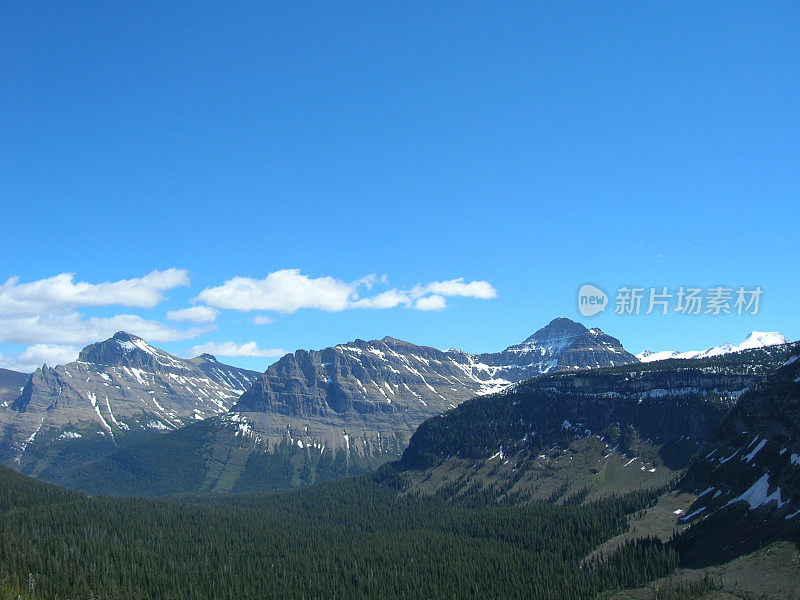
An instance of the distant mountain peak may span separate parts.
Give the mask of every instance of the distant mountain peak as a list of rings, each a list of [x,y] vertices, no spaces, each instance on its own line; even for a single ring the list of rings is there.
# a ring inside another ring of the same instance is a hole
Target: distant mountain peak
[[[778,332],[770,332],[752,331],[740,344],[726,343],[700,351],[655,351],[646,350],[636,355],[641,362],[649,362],[674,358],[688,359],[708,357],[777,345],[791,343],[784,335]]]
[[[481,360],[492,366],[506,365],[515,367],[518,374],[513,380],[517,380],[556,370],[569,370],[581,368],[593,368],[605,366],[615,366],[636,362],[636,358],[625,350],[619,340],[608,335],[598,328],[588,329],[582,324],[565,317],[559,317],[537,331],[523,342],[509,347],[501,353],[486,354],[480,355]]]
[[[167,354],[151,346],[142,338],[120,330],[110,338],[103,341],[88,345],[81,350],[78,357],[78,361],[102,365],[115,365],[129,362],[133,359],[136,363],[157,361],[160,356],[164,356]]]
[[[554,319],[547,325],[536,331],[535,333],[525,340],[525,343],[547,340],[566,337],[576,337],[589,331],[585,326],[566,317],[559,317]]]
[[[757,344],[757,347],[788,343],[791,341],[779,332],[770,332],[752,331],[739,346],[745,346],[751,344]]]
[[[210,437],[193,435],[199,426],[182,428],[196,416],[185,413],[207,396],[197,385],[197,373],[188,373],[180,367],[185,362],[231,385],[245,378],[202,356],[185,361],[162,352],[151,370],[125,361],[94,376],[95,364],[79,364],[69,381],[88,389],[84,406],[87,417],[97,416],[97,410],[108,422],[107,432],[122,438],[111,418],[111,409],[119,417],[121,400],[129,401],[133,395],[127,385],[138,391],[139,404],[127,408],[131,413],[144,406],[147,415],[125,416],[126,422],[146,432],[164,427],[184,430],[169,439],[184,440],[191,445],[213,443],[213,456],[219,456],[229,477],[216,474],[201,479],[214,482],[215,491],[231,489],[242,471],[242,452],[248,454],[288,443],[305,453],[331,451],[332,456],[361,457],[352,464],[361,464],[399,454],[406,440],[424,420],[448,411],[471,397],[502,391],[517,382],[552,371],[571,371],[636,363],[616,339],[562,317],[540,330],[537,343],[479,355],[459,350],[444,351],[434,347],[418,345],[389,336],[368,340],[358,339],[318,350],[298,350],[288,354],[248,381],[230,411],[201,425]],[[150,392],[162,386],[171,389],[185,380],[189,396],[169,413],[161,398],[152,398]],[[19,434],[23,443],[38,426],[42,417],[29,415],[30,428]],[[145,352],[129,352],[124,359],[132,361],[147,358]],[[92,422],[93,430],[78,430],[91,442],[98,427]],[[120,344],[145,344],[138,340],[113,343],[121,355]],[[111,408],[105,406],[106,393],[111,393]],[[41,393],[40,407],[51,400]],[[219,463],[214,457],[203,470]],[[220,399],[218,414],[226,407]],[[165,410],[160,410],[153,400],[158,400]],[[54,435],[62,435],[66,425]],[[179,364],[167,365],[172,358]]]
[[[139,337],[124,331],[118,331],[110,338],[119,342],[133,342],[134,340],[145,341]]]

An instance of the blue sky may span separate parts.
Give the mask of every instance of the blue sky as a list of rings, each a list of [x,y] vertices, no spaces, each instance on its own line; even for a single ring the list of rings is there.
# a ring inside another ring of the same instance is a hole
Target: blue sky
[[[3,220],[0,303],[0,365],[20,368],[63,357],[118,324],[148,335],[159,346],[182,356],[213,342],[234,353],[318,348],[358,338],[396,337],[427,345],[490,352],[518,342],[558,315],[574,318],[618,336],[628,349],[695,349],[742,339],[750,330],[778,330],[797,340],[800,150],[800,6],[796,3],[324,3],[323,7],[297,3],[33,3],[4,3],[0,9],[0,188]],[[758,315],[616,315],[612,309],[587,319],[578,315],[577,289],[590,281],[613,295],[617,287],[760,286],[764,290]],[[171,320],[167,313],[210,304],[203,323]],[[219,356],[226,361],[263,370],[273,356]],[[388,308],[363,308],[364,298]]]

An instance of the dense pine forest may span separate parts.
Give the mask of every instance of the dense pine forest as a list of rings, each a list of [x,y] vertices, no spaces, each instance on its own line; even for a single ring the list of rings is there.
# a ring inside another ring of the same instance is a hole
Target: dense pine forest
[[[138,496],[161,497],[183,494],[200,494],[214,492],[219,484],[236,494],[289,489],[353,475],[368,474],[384,462],[400,457],[402,449],[398,438],[387,439],[385,448],[376,448],[373,453],[346,452],[344,448],[321,451],[311,448],[300,448],[284,440],[259,450],[240,453],[241,465],[234,475],[225,472],[223,461],[230,451],[229,447],[213,442],[213,427],[211,419],[185,426],[177,436],[173,433],[126,445],[94,461],[88,461],[68,471],[62,471],[52,468],[41,479],[94,495]],[[236,478],[232,481],[223,481],[228,477]]]
[[[306,490],[178,502],[92,497],[46,485],[5,469],[0,472],[0,577],[6,589],[43,600],[97,598],[219,599],[226,598],[514,598],[569,599],[592,598],[601,590],[640,584],[671,572],[678,560],[671,547],[652,539],[629,544],[611,557],[580,567],[593,547],[626,529],[626,515],[652,503],[654,493],[612,498],[585,506],[542,503],[514,506],[474,498],[468,502],[452,502],[439,497],[403,497],[391,484],[391,477],[365,477],[325,483]]]

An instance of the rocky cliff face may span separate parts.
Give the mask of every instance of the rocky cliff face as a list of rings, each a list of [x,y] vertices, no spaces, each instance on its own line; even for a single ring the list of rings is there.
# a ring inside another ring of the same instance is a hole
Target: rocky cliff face
[[[235,410],[242,412],[269,412],[304,417],[343,415],[351,412],[364,415],[377,412],[394,413],[404,411],[437,414],[455,406],[467,398],[507,386],[510,382],[497,374],[493,377],[485,365],[478,365],[471,355],[458,351],[442,351],[387,337],[381,340],[366,341],[360,340],[319,351],[300,350],[284,357],[270,368],[237,402]]]
[[[283,436],[287,426],[296,428],[299,421],[307,421],[302,425],[313,430],[316,421],[344,429],[354,426],[384,431],[384,435],[398,433],[408,436],[424,420],[453,408],[468,398],[503,390],[513,383],[544,373],[637,363],[636,358],[624,350],[619,341],[596,329],[589,330],[578,323],[560,317],[524,341],[501,352],[475,355],[458,350],[443,351],[416,345],[389,337],[368,342],[360,340],[319,351],[300,350],[284,357],[270,368],[239,400],[233,409],[247,418],[265,424],[269,429],[257,428],[264,437]],[[346,446],[344,434],[325,440],[329,446]],[[261,414],[273,415],[265,420]]]
[[[214,420],[214,444],[240,448],[244,442],[265,448],[285,444],[311,452],[344,450],[346,456],[360,457],[373,464],[397,456],[421,422],[454,408],[470,398],[500,391],[523,379],[546,373],[637,363],[637,358],[625,351],[617,340],[596,329],[591,330],[568,319],[558,318],[522,342],[501,352],[476,355],[453,349],[445,351],[417,345],[389,337],[370,341],[359,340],[318,351],[299,350],[286,356],[270,367],[237,402],[229,414]]]
[[[82,447],[90,454],[148,434],[178,429],[188,423],[225,412],[256,377],[257,373],[221,364],[207,356],[185,361],[153,347],[140,338],[120,331],[107,341],[90,345],[82,350],[77,361],[54,368],[44,367],[33,373],[10,407],[0,440],[0,461],[35,475],[53,462],[55,456],[66,453],[76,460],[83,455]]]

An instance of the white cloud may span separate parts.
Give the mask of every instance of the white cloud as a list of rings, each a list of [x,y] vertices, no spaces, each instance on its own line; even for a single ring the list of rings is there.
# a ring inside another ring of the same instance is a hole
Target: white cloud
[[[494,287],[488,281],[473,281],[469,283],[464,283],[464,278],[460,278],[441,282],[436,281],[430,283],[425,286],[425,291],[444,296],[451,296],[470,297],[484,299],[489,299],[497,297],[497,293]]]
[[[358,283],[346,283],[331,277],[313,278],[300,274],[299,269],[286,269],[272,272],[264,279],[236,277],[225,282],[220,286],[205,289],[198,294],[198,299],[217,308],[245,311],[256,310],[270,310],[283,313],[292,313],[301,308],[314,308],[329,311],[340,311],[348,308],[350,297],[354,294]]]
[[[167,312],[167,318],[172,321],[181,322],[204,323],[210,323],[215,321],[219,313],[217,309],[206,306],[196,306],[183,309],[171,311]]]
[[[77,359],[79,351],[78,347],[49,344],[36,344],[25,349],[22,353],[8,356],[0,356],[0,363],[3,367],[23,372],[33,372],[44,364],[53,367],[59,364],[65,364],[73,361]]]
[[[418,285],[409,290],[392,289],[370,297],[355,300],[350,303],[351,308],[385,309],[403,306],[425,311],[437,311],[447,308],[446,297],[451,296],[470,297],[488,299],[497,297],[497,293],[494,287],[486,281],[474,281],[466,284],[462,278],[442,282],[436,281],[423,285]]]
[[[363,298],[359,297],[359,289],[364,288],[370,291],[375,284],[386,283],[386,276],[368,275],[354,282],[349,283],[329,277],[312,278],[301,274],[299,269],[287,269],[270,273],[264,280],[236,276],[219,286],[203,289],[196,299],[216,308],[244,311],[259,310],[269,310],[284,313],[292,313],[303,308],[312,308],[334,312],[355,308],[386,309],[402,306],[424,310],[441,310],[447,307],[445,298],[454,296],[486,299],[498,297],[495,289],[488,281],[474,281],[467,283],[461,278],[418,285],[408,290],[393,289]],[[264,317],[256,317],[253,322],[262,325]]]
[[[438,311],[446,308],[446,298],[440,295],[432,295],[420,298],[413,304],[415,309],[423,311]]]
[[[155,270],[140,278],[93,284],[85,282],[74,282],[74,274],[64,273],[48,278],[26,283],[19,283],[19,277],[12,277],[0,286],[0,315],[37,315],[64,311],[80,306],[96,306],[119,305],[146,308],[152,308],[161,302],[165,291],[189,284],[188,270],[170,268],[164,271]]]
[[[0,342],[11,343],[37,344],[83,345],[105,339],[121,330],[137,335],[149,341],[172,341],[196,337],[209,328],[184,330],[175,329],[157,321],[147,320],[136,315],[124,314],[111,317],[95,317],[85,318],[78,313],[62,314],[8,318],[0,317]]]
[[[238,344],[232,341],[228,341],[221,343],[210,342],[200,345],[194,346],[190,351],[193,356],[205,353],[221,356],[279,357],[287,353],[285,350],[278,348],[271,348],[265,349],[259,348],[255,341]]]
[[[393,289],[381,293],[374,296],[354,301],[351,304],[351,308],[387,309],[402,305],[408,305],[410,301],[408,293],[400,290]]]
[[[436,281],[423,285],[418,285],[409,290],[392,289],[374,296],[357,300],[351,303],[352,308],[366,308],[379,309],[392,308],[401,305],[418,310],[429,311],[443,310],[447,307],[446,298],[454,296],[487,299],[498,297],[494,287],[488,281],[475,281],[465,284],[463,278],[446,281]]]
[[[383,275],[379,277],[375,274],[369,274],[359,279],[355,284],[365,286],[368,290],[378,283],[387,284],[388,282],[388,278],[387,274],[383,274]]]
[[[164,300],[164,291],[189,284],[188,272],[180,269],[155,270],[140,278],[94,284],[74,281],[74,275],[67,273],[27,283],[20,283],[19,277],[12,277],[0,286],[0,343],[31,344],[30,355],[17,355],[14,360],[31,361],[43,358],[49,346],[52,356],[65,357],[66,350],[56,352],[53,348],[79,346],[104,339],[122,329],[151,341],[173,341],[195,337],[211,329],[221,309],[291,313],[304,308],[335,312],[351,309],[388,309],[399,307],[430,311],[446,309],[448,297],[494,298],[498,292],[486,281],[465,282],[463,278],[432,282],[406,289],[373,290],[377,286],[386,286],[387,276],[368,275],[349,283],[332,277],[312,277],[302,274],[299,269],[286,269],[273,272],[263,279],[235,277],[218,286],[203,289],[196,299],[205,304],[167,312],[167,319],[178,322],[196,323],[198,327],[183,329],[131,314],[119,314],[111,317],[85,316],[77,311],[77,307],[121,305],[151,308]],[[274,356],[279,350],[259,349],[256,344],[224,345],[221,355],[239,355],[243,352],[255,352],[254,356]],[[256,326],[272,323],[272,316],[261,314],[251,320]]]

